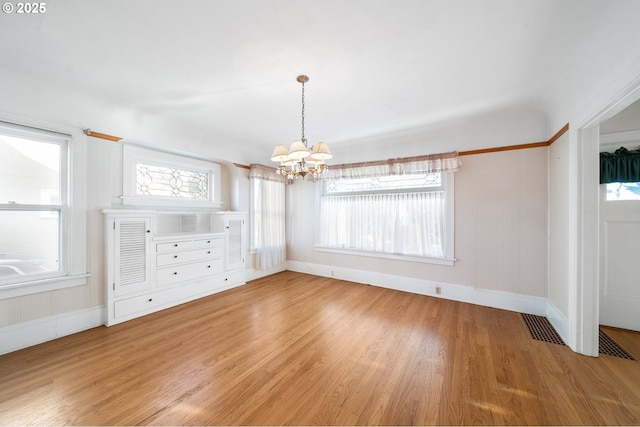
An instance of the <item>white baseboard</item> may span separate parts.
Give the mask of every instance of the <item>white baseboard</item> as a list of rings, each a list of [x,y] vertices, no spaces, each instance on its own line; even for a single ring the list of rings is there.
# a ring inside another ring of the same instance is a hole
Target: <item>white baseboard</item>
[[[552,325],[556,330],[565,343],[569,346],[571,346],[570,337],[570,323],[566,317],[554,304],[547,300],[547,305],[546,316],[549,320]]]
[[[277,266],[269,267],[271,268],[261,270],[253,268],[247,268],[245,271],[245,279],[248,283],[248,281],[254,280],[274,274],[287,270],[287,264],[286,262]]]
[[[0,329],[0,355],[4,354],[78,332],[100,326],[104,324],[106,314],[104,306],[98,306],[93,308],[55,315],[1,328]]]
[[[539,297],[500,291],[481,289],[466,285],[455,284],[381,273],[296,261],[287,261],[287,270],[344,280],[424,295],[513,311],[544,316],[547,315],[547,298]],[[440,287],[441,293],[436,294],[436,287]]]

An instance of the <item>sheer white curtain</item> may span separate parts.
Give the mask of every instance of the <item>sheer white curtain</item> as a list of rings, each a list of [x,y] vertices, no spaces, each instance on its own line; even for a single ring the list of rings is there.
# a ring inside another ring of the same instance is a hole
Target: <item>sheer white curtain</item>
[[[250,171],[251,191],[251,248],[256,254],[256,269],[264,269],[278,265],[286,261],[285,218],[285,182],[282,176],[276,174],[274,169],[259,165],[251,165]]]
[[[316,244],[320,247],[434,258],[444,258],[453,256],[452,226],[453,214],[448,198],[452,198],[452,188],[447,183],[448,179],[438,181],[443,185],[433,185],[428,176],[435,175],[440,178],[459,169],[461,162],[456,152],[332,166],[326,176],[324,190],[320,198],[320,221]],[[424,184],[415,185],[406,180],[395,180],[396,186],[384,188],[369,178],[398,177],[418,177],[425,175]],[[337,185],[340,181],[347,184]]]
[[[319,246],[356,250],[439,258],[444,257],[446,253],[445,218],[445,191],[432,191],[430,192],[413,192],[390,194],[379,193],[322,197],[321,206],[319,241]]]

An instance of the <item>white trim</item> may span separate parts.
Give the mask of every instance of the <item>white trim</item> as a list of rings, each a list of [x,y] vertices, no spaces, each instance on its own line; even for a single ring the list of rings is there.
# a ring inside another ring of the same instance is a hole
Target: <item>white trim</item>
[[[11,284],[0,287],[0,300],[39,293],[66,288],[86,285],[86,278],[91,276],[89,273],[76,275],[54,277]]]
[[[571,336],[571,326],[568,319],[554,304],[547,300],[546,316],[552,325],[556,330],[565,343],[569,343]]]
[[[570,304],[570,313],[574,327],[571,334],[570,347],[575,351],[588,356],[598,357],[599,351],[598,341],[599,313],[598,301],[599,295],[599,203],[600,196],[598,152],[599,146],[599,127],[598,125],[578,130],[577,134],[578,142],[576,146],[576,202],[575,241],[575,265],[576,271],[573,283],[574,288],[570,295],[575,297],[575,304]]]
[[[0,329],[0,354],[4,354],[72,334],[96,327],[101,326],[104,322],[105,314],[105,310],[104,306],[97,306],[91,308],[77,311],[64,313],[34,320],[5,327]]]
[[[64,131],[51,130],[48,125],[39,126],[34,124],[24,124],[21,119],[13,120],[0,118],[0,127],[6,134],[22,138],[33,139],[51,142],[59,143],[62,141],[68,141],[73,137],[72,132]]]
[[[148,207],[169,206],[175,206],[179,202],[179,208],[199,208],[204,209],[208,208],[213,209],[218,209],[223,206],[223,202],[216,202],[200,200],[182,199],[163,197],[152,197],[136,196],[132,197],[122,196],[121,198],[124,206],[143,206]]]
[[[0,113],[0,121],[3,128],[16,133],[18,129],[25,134],[35,133],[46,140],[55,141],[66,140],[66,154],[62,160],[60,175],[66,180],[66,185],[61,185],[61,192],[60,253],[59,269],[62,275],[57,276],[54,281],[42,287],[31,287],[32,282],[40,282],[40,280],[32,280],[28,282],[18,282],[1,286],[0,298],[9,298],[4,290],[15,296],[24,295],[81,285],[80,281],[75,280],[86,273],[86,221],[87,217],[86,206],[86,140],[86,136],[80,128],[53,124],[49,122],[4,113]],[[23,285],[28,288],[24,293],[18,292],[18,285]]]
[[[279,265],[270,267],[270,268],[260,270],[253,268],[249,268],[245,270],[245,279],[247,282],[285,271],[287,270],[287,264],[286,262]]]
[[[500,291],[474,288],[473,286],[441,282],[382,273],[311,263],[295,261],[287,261],[287,269],[293,271],[376,286],[467,303],[519,312],[544,316],[547,314],[547,298]],[[436,294],[436,287],[440,288],[442,294]]]
[[[381,258],[423,263],[453,266],[456,260],[455,258],[438,258],[415,256],[396,254],[392,254],[380,252],[364,251],[318,246],[314,246],[315,251],[322,252],[350,255],[360,256]]]
[[[620,90],[612,89],[617,91],[603,104],[599,104],[587,118],[577,121],[578,125],[570,133],[570,170],[571,182],[569,206],[570,213],[569,260],[569,323],[571,327],[569,345],[576,352],[591,356],[598,357],[599,301],[599,204],[598,189],[599,177],[598,156],[600,135],[599,124],[615,115],[640,98],[640,75]]]
[[[640,141],[640,130],[636,130],[632,131],[628,131],[608,133],[600,133],[600,144],[613,142],[634,141]]]

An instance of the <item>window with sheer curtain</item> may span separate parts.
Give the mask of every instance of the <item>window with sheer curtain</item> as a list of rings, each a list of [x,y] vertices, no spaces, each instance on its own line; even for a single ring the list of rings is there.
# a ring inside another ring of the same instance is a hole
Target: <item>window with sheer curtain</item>
[[[285,183],[283,177],[276,174],[274,170],[260,165],[251,165],[250,172],[251,194],[251,249],[256,255],[256,268],[263,269],[279,265],[286,261],[285,218]]]
[[[335,166],[323,183],[320,199],[320,217],[316,249],[328,251],[341,251],[385,257],[430,260],[440,260],[446,264],[453,263],[453,173],[460,165],[456,153],[354,165]]]

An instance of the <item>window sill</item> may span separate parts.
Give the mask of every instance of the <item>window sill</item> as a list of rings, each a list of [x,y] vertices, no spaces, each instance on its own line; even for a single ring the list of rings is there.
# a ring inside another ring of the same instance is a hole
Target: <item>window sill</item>
[[[422,263],[453,266],[457,260],[454,258],[438,258],[391,254],[376,252],[360,251],[327,247],[315,246],[315,250],[319,252],[335,253],[340,254],[350,255],[372,257]]]
[[[78,286],[85,285],[90,274],[86,273],[72,276],[64,276],[23,282],[5,285],[0,286],[0,299],[6,299],[61,289]]]
[[[204,200],[197,200],[170,198],[148,197],[122,196],[123,205],[128,206],[162,207],[182,207],[209,208],[218,209],[222,207],[223,202]]]

